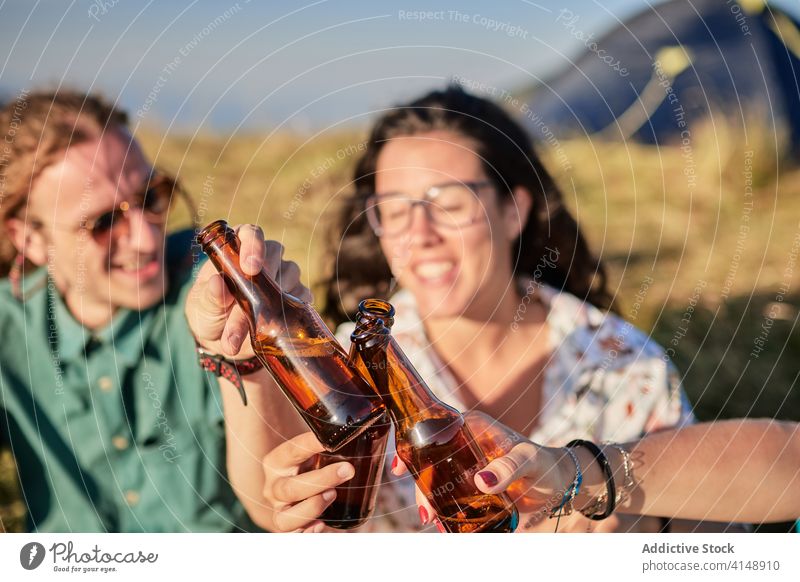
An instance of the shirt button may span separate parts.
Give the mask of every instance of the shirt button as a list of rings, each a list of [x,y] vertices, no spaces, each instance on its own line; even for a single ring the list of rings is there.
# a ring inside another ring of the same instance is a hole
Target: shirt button
[[[138,492],[133,490],[128,490],[125,494],[125,498],[128,504],[132,506],[137,505],[140,499],[140,496]]]
[[[98,379],[98,384],[101,390],[105,392],[110,392],[113,388],[113,381],[109,376],[104,376]]]
[[[127,449],[129,445],[128,439],[124,436],[119,435],[112,438],[112,444],[116,449],[121,451]]]

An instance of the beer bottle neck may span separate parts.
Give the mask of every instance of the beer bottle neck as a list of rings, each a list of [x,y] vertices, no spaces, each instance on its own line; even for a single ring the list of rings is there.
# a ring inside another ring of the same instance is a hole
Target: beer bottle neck
[[[424,419],[460,413],[456,410],[445,404],[434,395],[394,340],[389,334],[378,338],[373,338],[372,346],[361,348],[365,363],[374,381],[375,386],[398,427]]]
[[[221,237],[205,245],[204,250],[211,261],[220,272],[229,290],[234,296],[240,307],[255,320],[262,311],[279,306],[281,298],[281,293],[276,284],[262,273],[252,276],[245,274],[240,265],[239,243],[237,238],[227,238]],[[271,304],[278,302],[275,306]]]

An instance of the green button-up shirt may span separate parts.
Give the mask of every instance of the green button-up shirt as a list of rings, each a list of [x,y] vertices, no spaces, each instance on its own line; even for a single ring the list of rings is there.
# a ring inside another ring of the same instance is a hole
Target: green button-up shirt
[[[28,509],[28,528],[33,531],[147,531],[151,532],[252,530],[252,526],[227,482],[222,406],[217,379],[200,369],[183,308],[191,281],[190,233],[183,232],[168,238],[167,265],[170,280],[169,291],[161,304],[144,311],[120,310],[106,329],[91,332],[75,320],[43,270],[26,278],[24,303],[13,297],[7,280],[0,283],[0,440],[10,447],[17,463],[23,500]]]

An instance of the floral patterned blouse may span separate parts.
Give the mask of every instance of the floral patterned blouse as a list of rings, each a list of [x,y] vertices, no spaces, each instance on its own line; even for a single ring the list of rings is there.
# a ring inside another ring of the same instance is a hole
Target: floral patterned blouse
[[[553,352],[546,367],[543,388],[542,408],[536,427],[527,437],[541,444],[561,446],[569,440],[579,438],[600,441],[626,442],[654,430],[687,424],[694,421],[690,406],[682,390],[679,374],[662,349],[645,334],[617,316],[604,312],[568,293],[546,286],[537,286],[537,292],[548,312],[547,320]],[[446,403],[462,411],[468,409],[458,396],[459,383],[431,346],[417,311],[415,300],[410,292],[402,289],[389,300],[396,308],[393,336],[436,396]],[[398,478],[387,471],[394,454],[394,439],[392,434],[387,449],[387,463],[373,518],[361,531],[421,531],[412,482],[410,475]],[[355,326],[349,322],[338,327],[336,334],[343,345],[349,345],[349,336]]]

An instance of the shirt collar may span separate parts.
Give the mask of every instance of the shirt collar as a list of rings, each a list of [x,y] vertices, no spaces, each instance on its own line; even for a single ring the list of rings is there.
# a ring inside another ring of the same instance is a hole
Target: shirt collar
[[[47,297],[48,331],[49,337],[53,337],[54,329],[60,356],[64,361],[83,361],[94,350],[101,346],[111,346],[122,364],[133,365],[138,361],[143,353],[147,323],[153,319],[156,307],[141,311],[120,308],[115,313],[110,323],[104,327],[96,330],[90,330],[77,321],[70,311],[61,295],[56,289],[51,279],[47,278]]]

